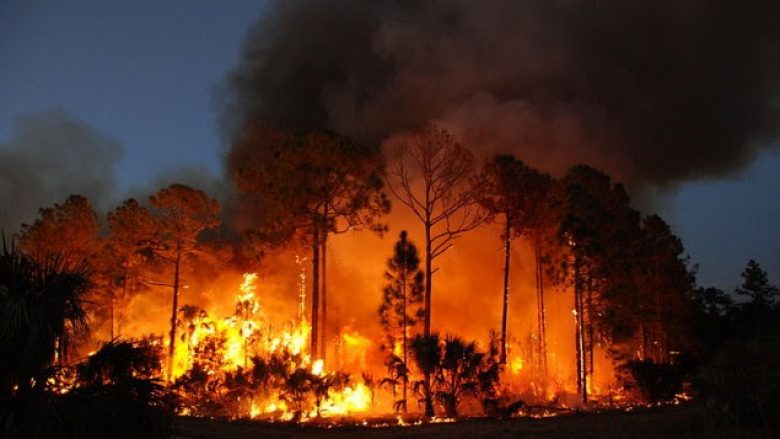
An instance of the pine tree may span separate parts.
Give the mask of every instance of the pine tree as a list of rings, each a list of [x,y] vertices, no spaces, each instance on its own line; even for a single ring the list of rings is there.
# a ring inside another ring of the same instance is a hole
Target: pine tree
[[[201,191],[179,184],[175,184],[163,189],[150,198],[150,202],[154,208],[155,220],[155,233],[149,244],[154,257],[171,264],[173,270],[171,283],[166,285],[172,289],[172,300],[169,337],[167,379],[171,381],[174,365],[174,356],[176,340],[176,328],[179,296],[182,283],[182,270],[186,264],[189,256],[197,252],[198,244],[198,236],[202,231],[216,227],[220,224],[217,215],[220,209],[219,204]]]
[[[752,259],[748,262],[747,266],[741,275],[743,279],[743,283],[740,287],[736,289],[737,294],[748,297],[754,303],[761,306],[771,306],[775,304],[776,299],[780,294],[777,287],[769,283],[767,272],[762,269],[759,263]]]
[[[761,338],[763,329],[769,322],[772,307],[777,306],[777,297],[780,296],[780,292],[776,286],[769,283],[767,272],[762,269],[759,263],[751,258],[741,276],[744,283],[734,291],[739,295],[748,297],[750,301],[742,306],[751,316],[754,323],[754,337],[757,339]]]
[[[417,318],[422,317],[423,309],[419,306],[423,302],[424,284],[424,274],[419,268],[420,261],[417,248],[408,238],[407,231],[402,231],[395,246],[393,257],[387,260],[387,270],[384,275],[388,282],[383,291],[383,299],[379,308],[380,322],[385,330],[387,337],[387,342],[384,348],[391,350],[391,355],[395,355],[403,361],[404,367],[408,366],[408,356],[409,348],[408,343],[410,330],[417,322]],[[405,413],[407,406],[408,374],[402,374],[402,398],[399,405]]]
[[[507,326],[510,285],[510,261],[512,249],[512,237],[526,236],[536,228],[542,227],[538,210],[550,190],[552,178],[527,166],[521,161],[510,155],[497,155],[492,161],[488,162],[476,180],[480,190],[476,195],[478,202],[490,214],[489,221],[503,221],[502,239],[504,244],[504,269],[501,331],[500,362],[506,364]],[[538,297],[539,332],[540,340],[543,336],[543,299],[540,295],[542,288],[537,279]]]
[[[311,247],[311,356],[326,360],[328,317],[327,279],[327,244],[330,235],[365,229],[381,234],[386,228],[378,219],[390,211],[390,204],[384,192],[384,164],[380,150],[377,146],[364,145],[337,133],[325,130],[316,130],[295,134],[290,134],[269,125],[259,123],[254,127],[249,127],[240,141],[234,145],[228,158],[228,167],[239,190],[263,207],[252,235],[276,244],[284,243],[297,236]]]

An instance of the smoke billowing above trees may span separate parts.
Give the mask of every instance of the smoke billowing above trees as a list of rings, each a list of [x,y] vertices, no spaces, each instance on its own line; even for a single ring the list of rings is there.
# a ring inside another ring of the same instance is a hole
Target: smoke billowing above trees
[[[10,235],[22,222],[34,220],[37,209],[61,201],[71,194],[82,194],[99,208],[107,208],[114,200],[116,181],[114,170],[123,153],[122,147],[115,141],[61,110],[51,110],[17,118],[8,143],[0,143],[0,226]]]
[[[229,74],[223,98],[222,130],[229,139],[234,139],[247,121],[262,118],[291,129],[330,128],[366,142],[379,142],[398,132],[435,122],[455,133],[467,146],[484,154],[514,153],[529,164],[558,174],[574,163],[586,163],[605,169],[634,188],[648,185],[668,186],[684,180],[724,175],[750,163],[759,148],[769,145],[776,138],[778,115],[778,8],[774,2],[692,1],[630,2],[524,1],[437,1],[413,2],[340,0],[331,2],[301,1],[272,2],[267,13],[249,31],[239,65]]]

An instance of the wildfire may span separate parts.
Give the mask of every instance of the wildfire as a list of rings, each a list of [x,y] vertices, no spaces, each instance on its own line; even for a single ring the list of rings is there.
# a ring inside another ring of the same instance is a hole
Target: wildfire
[[[215,294],[215,297],[232,297],[234,311],[219,318],[208,309],[187,305],[180,308],[171,386],[185,401],[179,411],[182,415],[223,417],[303,422],[314,419],[354,417],[364,413],[390,413],[400,396],[400,377],[392,384],[376,363],[367,361],[367,353],[380,350],[375,341],[351,326],[344,327],[329,338],[328,361],[312,356],[309,351],[312,328],[304,313],[289,316],[289,320],[280,320],[278,315],[269,315],[270,306],[264,303],[264,291],[257,273],[245,273],[239,282],[233,283],[233,294]],[[502,395],[523,400],[556,407],[578,406],[577,401],[568,396],[574,394],[572,373],[558,360],[556,351],[548,356],[549,365],[542,363],[535,333],[524,339],[514,338],[508,346],[508,361],[502,368]],[[611,368],[598,364],[605,375],[587,383],[592,403],[612,405],[622,397],[607,376]],[[409,374],[409,411],[415,411],[416,396],[411,384],[422,378],[412,364]],[[540,413],[532,409],[514,414],[535,417],[557,415],[557,411]],[[399,358],[403,354],[400,340],[394,340],[390,350]],[[450,418],[435,418],[435,422],[451,422]],[[400,418],[399,425],[415,425]],[[165,344],[166,340],[161,337],[156,343]]]
[[[311,369],[312,374],[318,376],[322,376],[323,374],[324,363],[323,360],[319,359],[314,362],[313,363]]]
[[[511,360],[510,365],[510,369],[513,374],[518,374],[522,371],[524,364],[523,359],[520,357],[516,357]]]
[[[282,380],[274,385],[286,386],[287,395],[271,392],[263,393],[260,388],[273,383],[267,381],[255,391],[242,393],[235,389],[234,417],[247,416],[253,418],[264,417],[281,420],[297,419],[302,421],[315,417],[341,416],[368,411],[372,407],[373,393],[364,383],[352,383],[344,373],[327,371],[323,359],[312,359],[308,352],[308,342],[311,330],[309,322],[304,318],[277,326],[262,312],[257,273],[246,273],[235,297],[236,305],[234,314],[220,319],[210,316],[207,310],[191,307],[184,307],[180,317],[182,341],[176,345],[173,370],[174,386],[197,379],[199,373],[205,373],[205,379],[230,387],[252,379]],[[366,367],[365,354],[371,344],[370,340],[353,330],[344,330],[340,337],[344,362],[359,367]],[[317,395],[316,403],[312,408],[305,404],[308,390]],[[190,407],[184,407],[182,414],[198,413]]]
[[[372,397],[371,392],[364,384],[359,383],[353,387],[349,386],[331,396],[330,401],[322,408],[322,414],[326,416],[341,416],[353,413],[362,413],[370,410]]]

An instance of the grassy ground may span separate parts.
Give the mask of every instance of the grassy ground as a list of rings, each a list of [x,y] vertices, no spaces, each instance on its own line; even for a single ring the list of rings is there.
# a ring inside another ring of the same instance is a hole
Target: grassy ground
[[[521,418],[505,420],[487,419],[468,419],[457,422],[401,427],[370,427],[351,424],[300,425],[247,421],[234,422],[189,418],[179,418],[175,425],[176,437],[184,439],[234,439],[265,438],[272,439],[313,437],[318,438],[376,438],[380,439],[403,438],[453,439],[468,438],[543,438],[547,439],[566,438],[586,439],[591,438],[623,438],[628,439],[665,438],[765,438],[770,436],[763,433],[725,428],[716,420],[706,416],[702,406],[696,402],[678,406],[671,406],[628,412],[580,413],[540,419]],[[382,421],[369,421],[369,424],[376,424]]]

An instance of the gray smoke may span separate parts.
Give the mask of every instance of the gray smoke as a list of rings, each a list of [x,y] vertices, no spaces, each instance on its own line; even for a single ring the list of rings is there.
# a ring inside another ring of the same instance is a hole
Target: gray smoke
[[[62,201],[69,195],[78,194],[86,196],[97,210],[109,209],[115,200],[116,182],[113,169],[123,155],[123,149],[117,142],[102,134],[62,110],[51,110],[17,118],[12,128],[10,139],[6,144],[0,143],[0,228],[9,236],[23,223],[35,220],[39,207],[47,207]]]
[[[134,198],[142,203],[147,203],[149,198],[160,190],[174,184],[183,184],[202,191],[210,197],[217,199],[221,205],[233,198],[234,191],[229,181],[205,167],[196,165],[171,168],[161,172],[149,182],[141,182],[131,187],[124,196],[124,198]]]
[[[777,135],[780,85],[779,17],[777,0],[663,0],[655,1],[491,0],[365,1],[361,0],[301,1],[272,1],[267,13],[249,30],[238,66],[228,75],[222,99],[222,129],[227,139],[235,139],[248,121],[261,118],[291,129],[327,127],[369,142],[380,142],[397,132],[434,122],[449,128],[473,149],[483,153],[512,152],[533,165],[555,172],[579,161],[604,168],[635,187],[666,187],[687,179],[721,176],[750,164],[759,149],[772,146]]]

